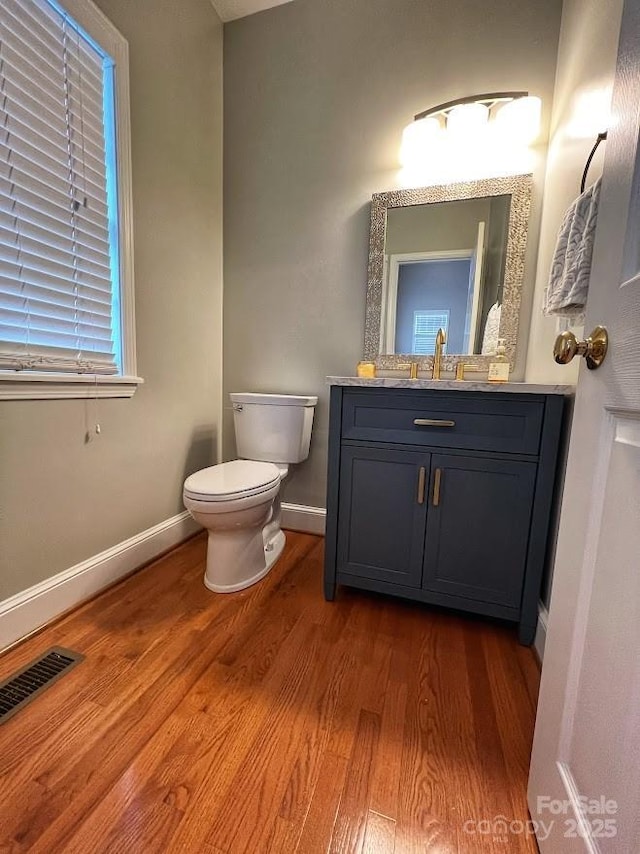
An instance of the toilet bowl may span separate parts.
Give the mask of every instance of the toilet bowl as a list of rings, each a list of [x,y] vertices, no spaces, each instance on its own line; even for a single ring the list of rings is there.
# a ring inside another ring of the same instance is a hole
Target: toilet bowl
[[[231,395],[234,411],[234,424],[238,451],[241,457],[250,457],[208,467],[189,476],[184,483],[183,502],[192,517],[208,531],[207,559],[204,583],[207,588],[218,593],[232,593],[253,585],[267,574],[283,551],[286,538],[280,527],[280,483],[287,476],[289,464],[307,459],[316,397],[244,393]]]
[[[183,498],[185,506],[191,514],[208,532],[207,562],[204,583],[213,592],[235,592],[255,583],[265,576],[282,551],[285,539],[279,526],[269,525],[274,519],[274,502],[280,487],[281,473],[272,463],[238,460],[203,469],[185,480]]]

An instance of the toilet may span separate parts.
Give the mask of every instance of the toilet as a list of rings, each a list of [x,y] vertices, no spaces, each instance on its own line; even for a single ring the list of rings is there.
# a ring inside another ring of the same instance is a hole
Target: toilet
[[[189,476],[184,483],[183,502],[190,515],[208,531],[207,561],[204,581],[206,588],[219,593],[231,593],[253,585],[267,574],[282,552],[285,544],[285,536],[280,526],[280,483],[287,475],[289,465],[301,462],[308,457],[316,396],[245,393],[231,393],[230,397],[233,406],[236,443],[239,459],[203,469]]]

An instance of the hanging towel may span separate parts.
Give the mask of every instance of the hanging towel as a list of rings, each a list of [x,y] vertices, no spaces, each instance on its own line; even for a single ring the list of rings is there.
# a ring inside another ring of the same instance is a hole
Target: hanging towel
[[[579,318],[584,315],[588,291],[600,193],[601,179],[598,179],[594,184],[582,193],[570,207],[565,215],[559,232],[551,269],[549,284],[545,293],[544,314]]]
[[[497,301],[490,309],[488,313],[485,325],[481,354],[486,355],[494,355],[498,344],[501,315],[501,306]]]

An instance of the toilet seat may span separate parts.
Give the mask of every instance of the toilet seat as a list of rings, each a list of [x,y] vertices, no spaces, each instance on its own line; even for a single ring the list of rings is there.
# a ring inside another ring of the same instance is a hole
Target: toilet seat
[[[281,475],[276,465],[272,463],[246,460],[236,460],[206,468],[194,473],[187,478],[184,485],[184,496],[198,501],[219,502],[245,498],[266,492],[279,483]]]

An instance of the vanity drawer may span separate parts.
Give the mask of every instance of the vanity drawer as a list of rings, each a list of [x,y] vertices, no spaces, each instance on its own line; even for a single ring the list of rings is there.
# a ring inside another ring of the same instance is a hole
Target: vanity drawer
[[[511,393],[506,400],[496,393],[477,395],[471,392],[459,393],[434,392],[430,390],[385,391],[344,390],[342,417],[342,439],[383,442],[533,455],[538,455],[544,408],[544,399],[520,399]]]

